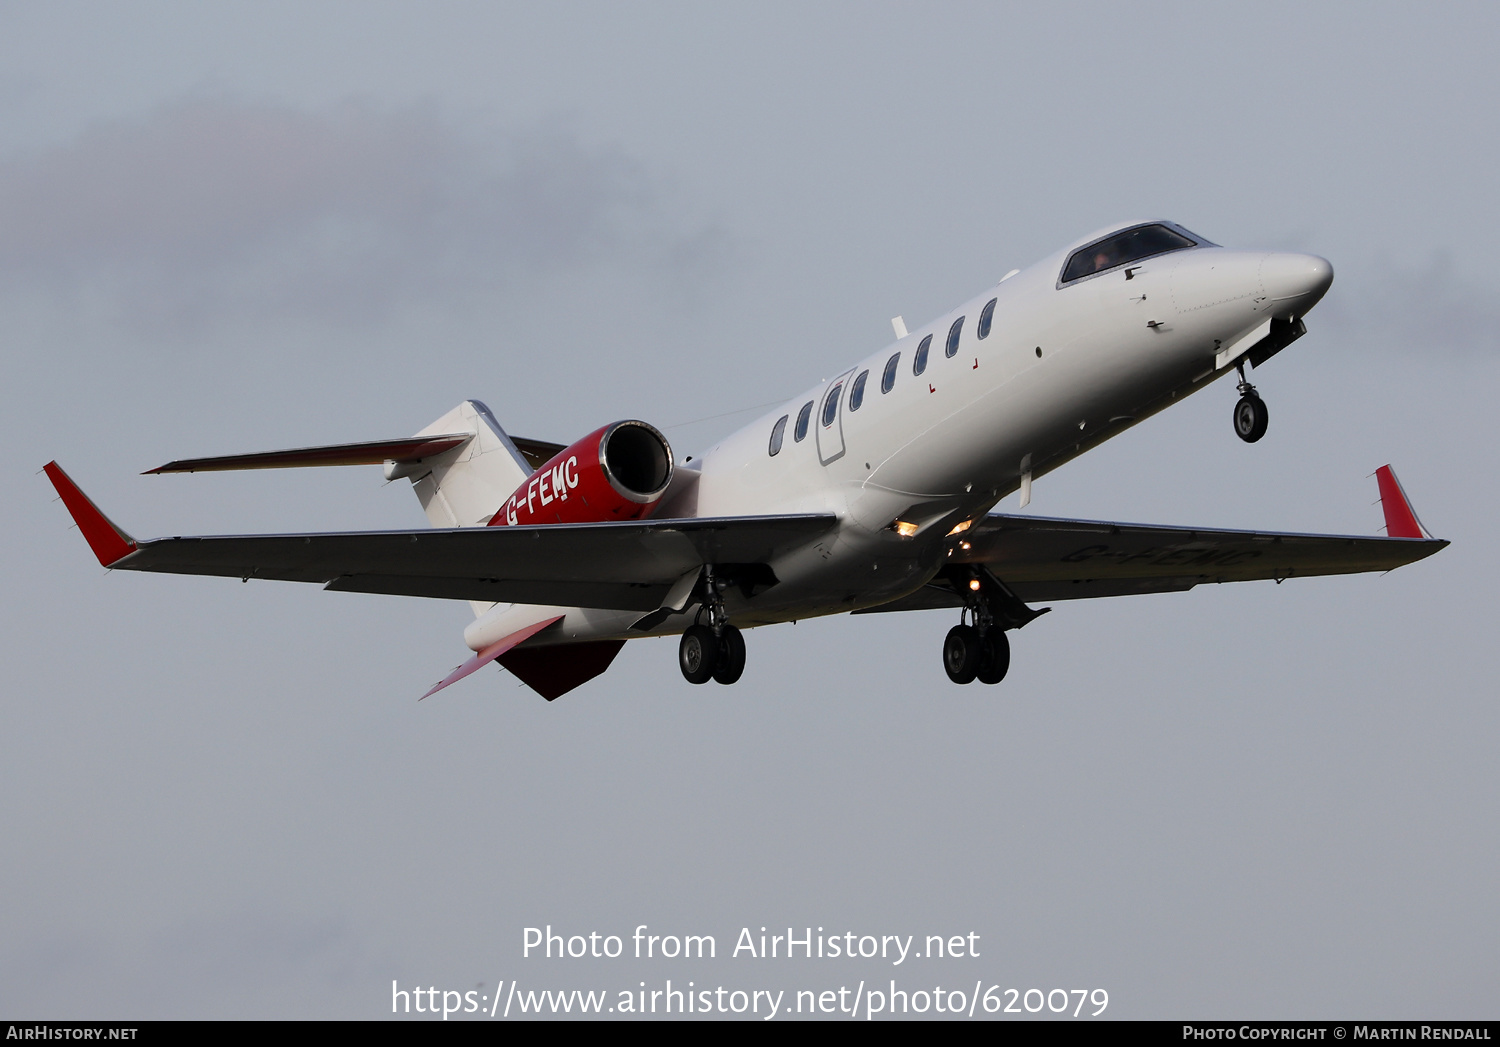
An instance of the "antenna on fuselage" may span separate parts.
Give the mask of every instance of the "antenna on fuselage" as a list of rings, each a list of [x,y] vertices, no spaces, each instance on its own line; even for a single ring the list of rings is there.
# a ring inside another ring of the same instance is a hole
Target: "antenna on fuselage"
[[[898,316],[891,319],[892,328],[898,340],[907,337],[908,332],[902,316]]]

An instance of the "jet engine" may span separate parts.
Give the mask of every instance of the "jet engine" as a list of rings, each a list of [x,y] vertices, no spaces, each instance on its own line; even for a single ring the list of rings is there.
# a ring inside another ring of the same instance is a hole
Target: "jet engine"
[[[585,436],[551,458],[516,489],[490,521],[489,526],[595,522],[642,519],[653,510],[669,486],[673,473],[673,456],[667,440],[656,428],[642,421],[626,420],[610,424]]]

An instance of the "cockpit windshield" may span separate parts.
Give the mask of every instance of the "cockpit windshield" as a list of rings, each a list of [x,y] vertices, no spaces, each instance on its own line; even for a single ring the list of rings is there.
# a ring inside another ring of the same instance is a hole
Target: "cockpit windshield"
[[[1151,224],[1119,232],[1075,252],[1069,259],[1062,273],[1061,282],[1065,283],[1146,258],[1197,246],[1196,241],[1164,225]]]

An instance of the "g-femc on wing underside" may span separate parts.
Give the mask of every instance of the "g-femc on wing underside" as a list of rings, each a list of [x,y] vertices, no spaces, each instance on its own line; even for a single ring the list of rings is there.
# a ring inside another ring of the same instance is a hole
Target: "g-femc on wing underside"
[[[903,599],[870,610],[886,611],[960,606],[962,601],[953,587],[965,567],[983,565],[1026,603],[1182,591],[1200,584],[1388,571],[1431,555],[1450,543],[1427,537],[1384,537],[1319,535],[1151,525],[993,514],[953,539],[946,571],[931,585]]]

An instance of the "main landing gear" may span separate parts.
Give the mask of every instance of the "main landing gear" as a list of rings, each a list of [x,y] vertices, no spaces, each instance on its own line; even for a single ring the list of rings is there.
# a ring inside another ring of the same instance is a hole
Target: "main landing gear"
[[[711,678],[722,684],[733,684],[741,677],[745,666],[746,648],[740,629],[724,623],[718,636],[708,625],[694,624],[683,633],[679,647],[679,664],[685,679],[692,684],[704,684]]]
[[[944,640],[943,659],[945,671],[953,683],[966,684],[977,679],[984,684],[997,684],[1005,677],[1010,663],[1010,645],[1003,629],[993,623],[983,628],[960,623],[951,629]]]
[[[679,646],[679,665],[685,679],[691,684],[704,684],[711,678],[721,684],[729,685],[738,681],[744,670],[746,659],[746,647],[741,631],[728,623],[720,591],[710,570],[705,570],[703,603],[699,615],[700,619],[706,612],[708,625],[699,621],[684,631]]]
[[[958,684],[967,684],[976,680],[986,684],[997,684],[1003,680],[1010,666],[1011,652],[1006,630],[1020,628],[1048,609],[1032,610],[982,565],[956,565],[944,572],[944,577],[965,602],[960,623],[948,632],[943,645],[943,665],[949,679]]]
[[[1236,433],[1246,443],[1253,443],[1264,437],[1268,424],[1268,409],[1255,388],[1245,377],[1244,363],[1236,364],[1239,376],[1238,390],[1241,395],[1234,409],[1233,420]]]

